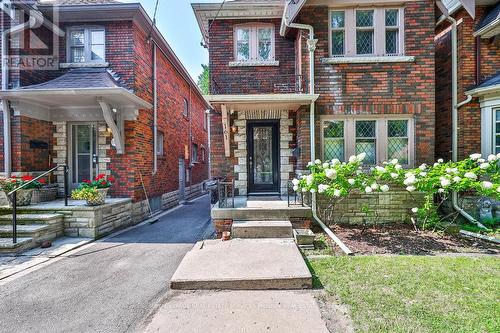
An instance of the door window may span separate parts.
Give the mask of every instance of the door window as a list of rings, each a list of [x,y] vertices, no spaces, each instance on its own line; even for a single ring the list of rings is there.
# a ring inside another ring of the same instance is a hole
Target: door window
[[[96,154],[96,127],[91,124],[76,124],[72,126],[72,178],[72,182],[75,184],[81,183],[85,180],[92,180],[95,176],[97,172],[97,164],[95,160]]]

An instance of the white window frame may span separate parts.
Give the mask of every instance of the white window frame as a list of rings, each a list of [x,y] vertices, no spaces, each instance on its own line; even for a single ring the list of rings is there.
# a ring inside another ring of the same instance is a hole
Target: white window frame
[[[163,156],[164,154],[164,133],[160,131],[157,131],[157,148],[156,152],[157,156]]]
[[[196,163],[198,163],[199,156],[199,146],[197,144],[193,143],[192,145],[191,160],[193,164]]]
[[[86,26],[72,26],[67,28],[66,47],[66,58],[69,63],[75,63],[72,58],[72,54],[71,49],[72,49],[71,38],[71,32],[80,30],[84,30],[84,62],[77,62],[82,64],[89,63],[104,63],[106,60],[106,29],[102,26],[96,26],[94,25],[90,26],[84,25]],[[92,60],[91,52],[92,48],[91,31],[102,31],[104,34],[103,49],[104,47],[104,55],[103,59],[97,60]]]
[[[351,156],[356,154],[356,121],[376,121],[376,163],[380,164],[388,160],[388,120],[404,120],[408,121],[408,166],[413,166],[415,162],[415,131],[414,118],[410,116],[398,115],[357,115],[355,116],[330,115],[326,116],[321,116],[320,119],[321,129],[325,127],[325,122],[332,121],[344,121],[344,156],[346,160]],[[321,131],[321,156],[324,160],[324,153],[325,142],[323,130]]]
[[[183,98],[183,104],[182,115],[187,118],[189,117],[189,111],[190,113],[189,106],[189,102],[187,98]]]
[[[392,56],[403,56],[405,53],[404,7],[370,7],[348,8],[339,8],[333,7],[329,10],[328,33],[329,42],[328,40],[329,49],[328,53],[330,58],[357,57]],[[357,54],[356,45],[356,34],[358,30],[364,30],[372,28],[357,28],[356,23],[356,11],[374,10],[374,14],[374,47],[373,54]],[[385,10],[398,9],[398,25],[399,29],[398,36],[398,50],[397,54],[386,54],[386,43],[385,34],[386,30],[385,19]],[[332,54],[332,31],[338,30],[331,27],[332,13],[332,12],[344,11],[345,22],[344,27],[344,55],[336,55]]]
[[[246,62],[260,62],[258,63],[275,62],[275,28],[274,24],[258,23],[250,23],[248,24],[242,24],[234,26],[233,35],[233,53],[234,61],[243,63]],[[259,59],[258,52],[259,43],[258,36],[258,30],[264,28],[271,28],[271,58],[264,60]],[[239,29],[250,29],[249,40],[249,60],[242,60],[238,59],[237,48],[237,33]]]
[[[496,129],[497,124],[500,124],[500,120],[497,120],[497,113],[500,113],[500,107],[496,108],[493,108],[493,152],[491,153],[496,154],[500,153],[500,146],[496,144],[497,140],[496,142],[497,137],[500,137],[500,132],[497,132]]]

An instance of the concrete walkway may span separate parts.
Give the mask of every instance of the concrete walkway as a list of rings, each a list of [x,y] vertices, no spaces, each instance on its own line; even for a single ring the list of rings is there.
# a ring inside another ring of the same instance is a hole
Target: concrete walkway
[[[0,332],[122,332],[135,331],[142,321],[168,292],[169,280],[186,252],[190,250],[195,242],[211,233],[209,217],[209,199],[205,197],[185,205],[164,216],[156,224],[146,224],[105,240],[94,243],[37,266],[35,270],[26,274],[20,273],[0,282]]]

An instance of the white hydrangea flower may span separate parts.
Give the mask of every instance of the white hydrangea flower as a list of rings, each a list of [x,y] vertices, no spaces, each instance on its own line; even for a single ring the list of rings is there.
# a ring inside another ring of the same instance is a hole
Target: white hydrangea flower
[[[445,191],[445,189],[441,188],[439,188],[438,191],[438,193],[444,193]]]
[[[418,212],[418,208],[416,207],[412,208],[411,210],[413,213],[417,213]]]
[[[439,162],[438,164],[437,162],[432,165],[435,167],[439,166]]]
[[[398,159],[392,159],[390,163],[394,165],[398,164],[399,160],[398,162]]]
[[[340,197],[341,195],[341,191],[339,189],[335,189],[337,190],[334,190],[334,196],[336,197]]]
[[[475,173],[471,172],[467,172],[464,174],[464,178],[465,176],[466,178],[474,180],[477,179],[477,175]]]
[[[295,186],[294,184],[293,189],[296,193],[297,192],[299,188],[296,184]]]
[[[488,163],[481,163],[480,165],[480,169],[484,170],[489,168],[490,166],[490,164]]]
[[[476,161],[479,163],[483,163],[487,161],[483,158],[481,158]]]
[[[486,189],[490,189],[494,186],[493,185],[491,182],[487,181],[483,181],[481,184],[482,187]]]
[[[446,179],[441,179],[441,183],[440,181],[442,187],[446,187],[450,185],[450,180],[445,178]]]
[[[457,176],[456,175],[453,179],[453,181],[457,183],[461,181],[463,179],[461,177]]]
[[[322,165],[325,170],[327,168],[331,165],[329,163],[325,162],[326,163],[322,163],[324,164]]]
[[[497,193],[498,191],[500,194],[500,185],[497,189]]]
[[[360,154],[356,156],[357,161],[362,162],[366,157],[366,153],[360,153]]]
[[[316,166],[317,165],[321,165],[322,164],[321,160],[317,159],[315,161]]]
[[[306,188],[302,188],[302,192],[307,192],[307,189]]]
[[[399,164],[396,164],[395,167],[396,170],[401,170],[402,168],[403,167]]]
[[[306,182],[308,186],[311,186],[313,183],[314,178],[313,175],[310,175],[306,176]]]
[[[318,193],[322,193],[328,189],[329,187],[329,186],[324,184],[320,184],[318,187]]]
[[[382,192],[388,192],[389,190],[389,186],[384,184],[384,186],[383,184],[380,188]]]
[[[387,170],[385,168],[380,166],[376,166],[375,169],[380,172],[383,173]]]
[[[330,179],[335,179],[337,176],[337,171],[333,169],[326,169],[325,172],[326,177]]]
[[[365,190],[366,193],[370,193],[374,190],[369,186],[368,185],[365,189]]]
[[[490,162],[496,161],[498,159],[496,155],[492,154],[488,156],[487,160]]]
[[[500,153],[499,153],[496,155],[497,159],[500,159]]]
[[[353,163],[357,161],[356,156],[352,155],[354,156],[350,156],[349,159],[349,163]]]
[[[348,179],[348,183],[351,185],[354,185],[355,184],[355,180],[353,179]]]
[[[298,186],[300,181],[297,179],[293,179],[292,181],[293,185],[297,186],[297,184]]]
[[[419,174],[423,177],[427,176],[427,172],[422,172]]]
[[[408,192],[412,192],[416,190],[417,189],[413,186],[410,186],[406,187],[406,189]]]
[[[444,163],[444,160],[441,158],[436,161],[439,163]]]
[[[411,185],[415,184],[416,180],[415,176],[411,175],[411,176],[405,179],[404,181],[404,185],[408,186]]]
[[[480,159],[482,155],[478,153],[474,154],[472,154],[470,155],[470,159],[475,160],[476,160]]]
[[[420,164],[419,169],[423,171],[426,170],[427,166],[425,163],[421,165]]]
[[[307,167],[309,167],[313,165],[313,163],[312,162],[308,162],[307,165]]]
[[[340,163],[340,160],[338,159],[332,159],[331,164],[334,166]]]
[[[378,185],[380,184],[374,183],[369,186],[374,190],[378,190],[380,186]]]
[[[391,173],[390,176],[391,174],[391,178],[396,179],[400,176],[396,173]]]

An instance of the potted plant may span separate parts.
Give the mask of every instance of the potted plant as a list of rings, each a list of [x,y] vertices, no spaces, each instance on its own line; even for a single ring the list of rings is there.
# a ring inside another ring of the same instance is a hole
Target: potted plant
[[[88,206],[96,206],[103,205],[108,191],[111,186],[114,179],[113,177],[104,175],[105,174],[100,174],[92,181],[88,180],[84,180],[77,189],[73,191],[71,197],[76,200],[86,200]]]
[[[16,202],[17,206],[27,206],[31,204],[32,195],[34,189],[38,189],[42,187],[44,183],[44,180],[32,181],[35,177],[28,175],[24,176],[18,177],[14,176],[10,178],[4,179],[0,179],[0,186],[3,192],[4,191],[6,195],[10,192],[26,184],[26,186],[18,190],[16,194]],[[10,201],[12,205],[12,196],[8,196],[9,201]]]

